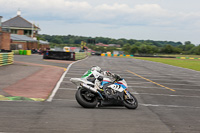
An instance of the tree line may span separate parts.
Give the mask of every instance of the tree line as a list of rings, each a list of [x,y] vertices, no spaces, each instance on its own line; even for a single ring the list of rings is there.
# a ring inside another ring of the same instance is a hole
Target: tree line
[[[120,39],[116,39],[105,37],[86,37],[82,36],[66,35],[53,35],[39,34],[38,39],[42,40],[46,40],[50,42],[51,47],[58,46],[56,47],[73,46],[80,47],[81,41],[85,41],[87,44],[88,42],[87,47],[91,48],[92,50],[104,52],[113,52],[114,50],[119,51],[124,51],[126,55],[127,54],[146,54],[150,55],[162,53],[160,54],[193,54],[200,55],[200,45],[197,46],[193,44],[189,41],[187,41],[183,43],[179,42],[167,41],[162,41],[144,40],[126,39],[122,38]],[[115,47],[108,47],[96,46],[95,43],[112,44],[118,44],[122,47],[119,48]],[[90,44],[91,40],[92,40],[93,44]]]

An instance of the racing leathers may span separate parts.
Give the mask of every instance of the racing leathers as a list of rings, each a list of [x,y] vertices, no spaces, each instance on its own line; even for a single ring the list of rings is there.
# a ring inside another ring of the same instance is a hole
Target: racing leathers
[[[81,78],[84,78],[93,83],[94,83],[94,88],[100,90],[102,90],[103,84],[101,84],[104,78],[105,78],[109,79],[109,83],[110,82],[118,81],[120,78],[120,76],[116,74],[112,73],[108,71],[102,71],[100,67],[96,66],[94,67],[93,67],[84,74]]]

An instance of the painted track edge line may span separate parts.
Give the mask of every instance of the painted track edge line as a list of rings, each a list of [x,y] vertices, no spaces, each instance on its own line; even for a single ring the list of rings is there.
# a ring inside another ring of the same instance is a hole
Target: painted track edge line
[[[64,78],[67,73],[72,65],[76,63],[87,59],[88,57],[82,60],[79,60],[72,63],[67,67],[67,71],[65,71],[60,79],[57,83],[51,94],[47,100],[45,101],[50,102],[54,99],[53,98],[58,90],[60,86],[60,85]]]

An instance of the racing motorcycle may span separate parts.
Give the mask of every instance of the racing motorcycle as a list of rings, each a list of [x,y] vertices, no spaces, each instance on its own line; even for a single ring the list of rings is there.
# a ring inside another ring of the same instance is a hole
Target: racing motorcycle
[[[106,105],[106,103],[112,103],[108,105],[114,104],[117,105],[124,106],[129,109],[136,109],[138,106],[138,102],[136,98],[128,91],[127,84],[125,80],[121,78],[118,80],[113,82],[112,80],[108,78],[103,76],[99,76],[97,80],[101,82],[100,83],[99,85],[98,82],[95,82],[94,79],[78,78],[71,78],[70,81],[76,85],[78,90],[77,91],[75,95],[77,101],[82,107],[87,108],[93,108],[101,106]]]

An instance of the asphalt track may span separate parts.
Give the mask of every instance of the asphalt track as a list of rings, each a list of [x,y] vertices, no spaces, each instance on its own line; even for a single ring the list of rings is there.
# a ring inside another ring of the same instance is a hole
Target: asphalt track
[[[142,132],[153,133],[157,132],[162,133],[180,132],[189,133],[200,133],[200,83],[199,81],[200,77],[200,72],[199,72],[158,63],[127,58],[117,58],[93,56],[75,63],[66,71],[55,92],[52,96],[52,98],[45,102],[28,102],[24,101],[20,102],[15,101],[9,102],[0,102],[0,132],[7,132],[52,133],[64,133],[79,132],[90,133],[97,132],[95,133],[106,132],[113,133],[122,132],[127,133]],[[135,110],[130,110],[123,107],[104,107],[92,109],[86,109],[79,106],[74,97],[76,90],[76,86],[70,83],[69,79],[73,77],[79,77],[92,66],[99,65],[103,70],[107,70],[122,75],[128,83],[129,89],[137,98],[139,102],[139,107]]]

